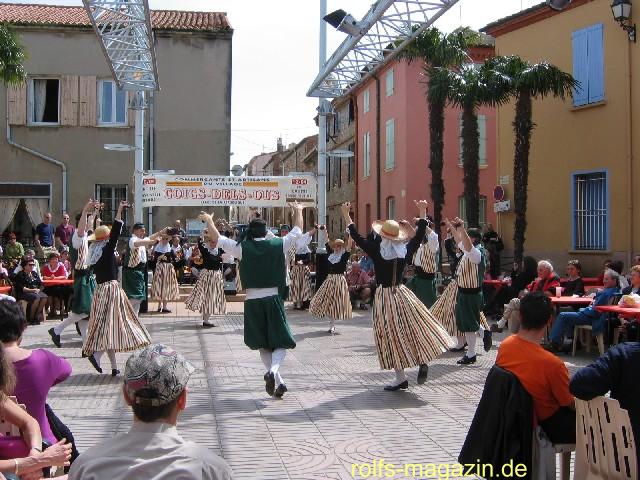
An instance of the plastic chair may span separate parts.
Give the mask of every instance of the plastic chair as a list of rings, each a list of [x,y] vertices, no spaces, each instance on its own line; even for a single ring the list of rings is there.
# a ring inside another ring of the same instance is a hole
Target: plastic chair
[[[589,332],[588,336],[584,343],[586,344],[586,349],[588,353],[590,353],[591,347],[591,337],[592,325],[576,325],[574,328],[574,335],[572,345],[572,356],[574,356],[575,358],[577,342],[578,337],[581,332]],[[603,333],[599,333],[596,337],[599,351],[600,355],[603,355],[605,351],[604,346],[604,337]]]
[[[577,429],[576,457],[574,471],[574,478],[582,480],[634,480],[638,478],[637,461],[633,433],[627,411],[621,408],[617,400],[604,397],[597,397],[588,402],[576,399]]]

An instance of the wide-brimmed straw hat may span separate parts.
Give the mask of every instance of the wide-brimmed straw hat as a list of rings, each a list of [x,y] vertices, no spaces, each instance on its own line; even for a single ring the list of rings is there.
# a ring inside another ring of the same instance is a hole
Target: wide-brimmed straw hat
[[[110,233],[110,229],[109,227],[105,225],[100,225],[102,226],[97,227],[93,233],[88,237],[88,241],[100,241],[105,240],[109,237]]]
[[[372,229],[379,235],[392,241],[407,241],[412,236],[413,232],[408,225],[400,224],[394,220],[388,220],[384,221],[380,220],[376,220],[372,225]]]
[[[337,247],[344,247],[345,245],[345,243],[343,239],[337,238],[339,239],[337,239],[330,241],[330,246],[334,249]]]

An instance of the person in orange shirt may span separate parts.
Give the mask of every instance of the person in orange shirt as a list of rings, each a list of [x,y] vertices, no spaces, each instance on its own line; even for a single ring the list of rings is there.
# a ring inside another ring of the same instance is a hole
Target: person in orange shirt
[[[521,299],[519,312],[521,324],[519,332],[505,339],[499,347],[496,364],[516,375],[524,388],[532,396],[535,415],[538,422],[552,443],[576,443],[576,425],[575,400],[569,389],[569,375],[566,366],[558,357],[547,351],[539,344],[544,335],[546,327],[552,315],[552,307],[550,299],[541,292],[535,292],[526,295]]]

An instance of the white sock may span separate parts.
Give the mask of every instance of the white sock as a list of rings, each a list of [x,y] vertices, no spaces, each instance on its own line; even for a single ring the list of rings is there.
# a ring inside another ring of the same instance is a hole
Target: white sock
[[[272,353],[270,350],[264,349],[259,349],[260,356],[263,363],[266,369],[269,370],[271,369],[272,361]]]
[[[478,331],[478,336],[482,338],[484,335],[485,330],[483,326],[481,324]]]
[[[211,315],[208,313],[202,313],[202,317],[203,323],[210,323],[210,320],[209,322]]]
[[[463,348],[465,343],[465,336],[458,336],[457,339],[457,343],[456,348]]]
[[[476,349],[477,333],[479,332],[465,332],[465,336],[468,346],[467,354],[465,355],[469,358],[472,358],[476,356]]]
[[[330,329],[333,328],[335,328],[335,321],[334,319],[330,319]]]
[[[81,333],[81,336],[83,340],[83,343],[86,337],[89,321],[84,319],[82,319],[78,321],[78,325]]]
[[[86,315],[82,314],[71,312],[67,318],[53,327],[54,332],[58,335],[62,333],[64,329],[72,324],[81,320]]]
[[[168,302],[164,301],[162,303],[162,307],[163,309],[167,309]]]
[[[286,349],[280,348],[274,350],[272,354],[271,365],[270,371],[274,373],[274,375],[277,374],[281,364],[284,360],[286,355]]]
[[[396,380],[394,384],[394,385],[398,385],[404,382],[407,378],[404,369],[395,369]]]
[[[93,356],[96,361],[99,367],[100,366],[102,355],[103,357],[104,351],[95,351],[97,352],[93,352]]]
[[[499,328],[503,328],[505,327],[507,323],[506,318],[502,317],[497,323],[497,325]]]
[[[107,354],[111,364],[111,368],[113,369],[117,369],[117,365],[115,351],[113,350],[107,350]]]
[[[279,372],[278,371],[275,375],[276,387],[284,383],[284,382]]]
[[[136,316],[139,316],[140,307],[142,302],[141,300],[134,299],[130,299],[130,303],[132,306],[136,314]]]

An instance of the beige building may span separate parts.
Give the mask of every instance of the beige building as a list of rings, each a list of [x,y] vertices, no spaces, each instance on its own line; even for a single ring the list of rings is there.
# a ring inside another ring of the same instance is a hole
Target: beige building
[[[68,211],[73,217],[90,196],[105,203],[104,221],[110,222],[120,199],[133,200],[134,152],[123,153],[104,150],[104,144],[134,144],[133,112],[129,109],[127,92],[117,90],[98,40],[83,8],[0,3],[0,21],[14,25],[28,53],[26,65],[28,79],[24,87],[0,91],[0,110],[8,116],[6,138],[0,141],[0,231],[17,230],[23,243],[30,243],[32,225],[40,222],[44,212],[51,210],[56,225],[63,211]],[[173,169],[179,174],[208,174],[229,175],[232,30],[225,13],[162,11],[151,12],[151,20],[154,32],[160,90],[152,95],[145,121],[145,169]],[[158,207],[145,220],[156,228],[195,217],[198,209]],[[133,213],[128,213],[127,226],[131,225]]]

